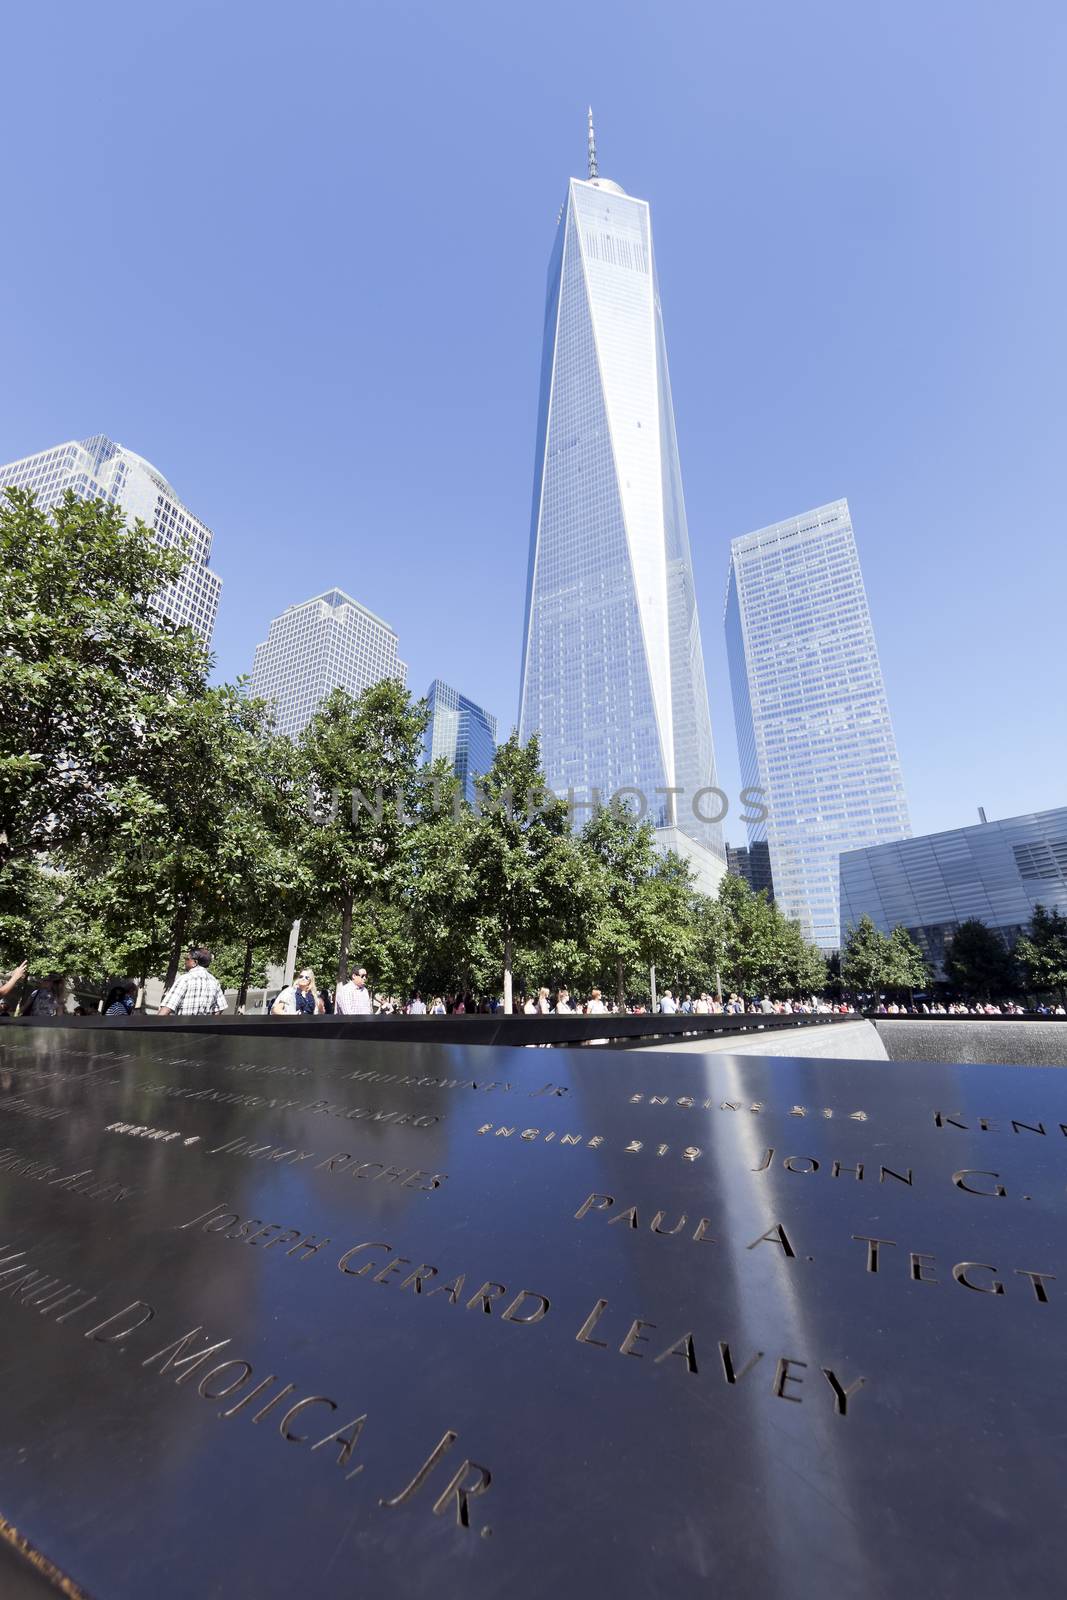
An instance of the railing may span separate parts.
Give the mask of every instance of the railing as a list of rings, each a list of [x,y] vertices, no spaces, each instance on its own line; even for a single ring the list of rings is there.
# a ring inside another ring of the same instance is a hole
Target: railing
[[[626,1048],[646,1043],[740,1035],[757,1032],[787,1032],[806,1027],[834,1025],[859,1020],[855,1014],[813,1013],[782,1015],[756,1013],[696,1015],[516,1015],[408,1016],[404,1015],[255,1017],[237,1016],[156,1018],[133,1013],[129,1018],[75,1017],[17,1019],[14,1025],[68,1028],[202,1032],[261,1037],[289,1036],[295,1031],[314,1038],[357,1042],[527,1046],[538,1045]]]

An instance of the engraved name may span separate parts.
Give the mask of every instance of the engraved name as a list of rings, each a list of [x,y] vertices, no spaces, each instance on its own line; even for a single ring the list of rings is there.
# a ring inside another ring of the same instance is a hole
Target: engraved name
[[[789,1155],[775,1159],[775,1147],[767,1147],[758,1164],[749,1170],[757,1174],[768,1171],[779,1164],[785,1171],[804,1176],[811,1176],[821,1172],[832,1177],[882,1183],[898,1183],[910,1189],[914,1184],[913,1168],[909,1167],[898,1170],[881,1163],[875,1164],[861,1162],[843,1163],[837,1159],[826,1160],[807,1155]],[[999,1172],[982,1169],[960,1169],[951,1174],[950,1183],[963,1193],[992,1198],[1008,1198],[1008,1189],[1001,1183]]]
[[[856,1181],[870,1181],[881,1183],[896,1181],[908,1187],[913,1187],[913,1169],[909,1166],[900,1171],[881,1163],[860,1162],[844,1163],[837,1159],[822,1159],[807,1155],[794,1154],[780,1157],[775,1162],[775,1147],[766,1147],[758,1164],[750,1169],[753,1173],[762,1173],[779,1164],[785,1171],[802,1175],[814,1175],[821,1171],[833,1178],[851,1178]]]
[[[287,1146],[256,1143],[246,1138],[236,1138],[204,1152],[209,1155],[232,1155],[284,1165],[300,1165],[309,1161],[316,1162],[314,1170],[329,1173],[337,1173],[358,1180],[370,1181],[399,1182],[402,1187],[423,1192],[439,1189],[448,1178],[447,1173],[433,1173],[423,1169],[388,1165],[379,1161],[365,1159],[350,1152],[338,1151],[319,1160],[316,1151]]]
[[[286,1110],[291,1109],[353,1121],[365,1120],[375,1124],[426,1128],[442,1120],[441,1116],[335,1105],[325,1099],[309,1102],[214,1089],[195,1089],[181,1085],[153,1085],[143,1084],[139,1086],[142,1093],[192,1102],[204,1102],[245,1107],[253,1109]]]
[[[54,1164],[23,1156],[17,1150],[7,1147],[0,1151],[0,1171],[30,1178],[90,1199],[105,1199],[115,1202],[128,1198],[137,1192],[116,1182],[104,1182],[96,1178],[92,1168],[65,1175]]]
[[[320,1239],[299,1229],[288,1228],[278,1223],[266,1223],[260,1218],[242,1219],[239,1213],[228,1211],[225,1206],[220,1205],[178,1226],[177,1232],[195,1228],[206,1234],[220,1234],[225,1239],[255,1245],[258,1240],[267,1251],[277,1245],[287,1246],[283,1253],[300,1261],[309,1259],[330,1242],[328,1236]]]
[[[68,1109],[41,1105],[18,1095],[0,1097],[0,1112],[23,1116],[32,1119],[45,1121],[54,1120],[68,1115]]]
[[[393,1245],[381,1242],[364,1242],[348,1248],[338,1261],[338,1269],[346,1276],[369,1278],[370,1282],[381,1285],[394,1284],[399,1276],[399,1288],[427,1298],[443,1295],[445,1303],[493,1316],[495,1305],[501,1320],[522,1325],[530,1325],[542,1321],[550,1309],[550,1299],[538,1292],[526,1289],[515,1291],[496,1281],[486,1280],[467,1297],[466,1290],[467,1274],[461,1273],[446,1279],[436,1265],[423,1263],[416,1266],[413,1259],[395,1255]],[[366,1251],[383,1252],[391,1258],[384,1263],[376,1256],[365,1257]]]
[[[1035,1302],[1042,1305],[1050,1303],[1050,1296],[1045,1286],[1056,1280],[1056,1274],[1027,1268],[1014,1268],[1003,1271],[994,1264],[972,1260],[957,1262],[949,1267],[939,1266],[937,1257],[930,1252],[905,1250],[888,1257],[884,1251],[898,1252],[898,1241],[882,1237],[853,1234],[851,1239],[864,1247],[865,1271],[873,1274],[886,1271],[895,1272],[911,1282],[929,1285],[952,1283],[969,1290],[987,1295],[1002,1296],[1007,1293],[1004,1280],[1016,1276],[1029,1283]],[[941,1275],[947,1271],[948,1278]]]
[[[395,1084],[412,1087],[445,1090],[467,1090],[482,1093],[496,1092],[507,1093],[518,1093],[522,1092],[509,1082],[492,1081],[463,1080],[381,1072],[369,1069],[361,1069],[346,1075],[349,1081]],[[546,1096],[561,1097],[569,1092],[568,1087],[550,1082],[537,1089],[527,1092],[527,1097],[534,1098]]]
[[[233,1343],[230,1337],[214,1339],[199,1325],[141,1359],[141,1366],[182,1385],[196,1377],[196,1394],[211,1403],[238,1397],[215,1414],[222,1420],[238,1416],[255,1426],[270,1415],[282,1440],[291,1445],[310,1445],[309,1456],[325,1448],[348,1482],[364,1471],[366,1462],[349,1467],[370,1419],[367,1412],[336,1426],[336,1414],[346,1415],[332,1397],[312,1392],[297,1398],[299,1387],[290,1381],[270,1394],[280,1377],[273,1373],[252,1382],[256,1375],[251,1361],[231,1357],[212,1360]],[[64,1304],[67,1309],[50,1320],[65,1325],[98,1303],[98,1297],[64,1285],[58,1298],[52,1293],[60,1279],[46,1280],[26,1259],[25,1249],[0,1257],[0,1294],[11,1293],[15,1300],[45,1316]],[[493,1480],[490,1470],[466,1456],[431,1505],[433,1516],[451,1514],[456,1527],[471,1528],[470,1502],[484,1494]],[[129,1349],[128,1341],[156,1320],[156,1309],[146,1301],[136,1300],[98,1321],[82,1332],[83,1339],[124,1352]],[[455,1446],[460,1435],[449,1428],[396,1492],[375,1496],[379,1509],[393,1510],[409,1505]],[[435,1475],[435,1493],[442,1480]]]
[[[982,1116],[967,1122],[960,1112],[947,1113],[937,1109],[933,1114],[934,1126],[939,1129],[956,1129],[989,1133],[1008,1133],[1016,1135],[1028,1134],[1047,1137],[1058,1134],[1067,1137],[1067,1123],[1050,1123],[1048,1129],[1043,1121],[1025,1121],[1017,1119],[995,1120]]]
[[[794,1356],[779,1355],[772,1366],[761,1367],[765,1354],[762,1350],[740,1351],[726,1340],[710,1341],[688,1328],[673,1337],[652,1320],[624,1317],[621,1322],[601,1327],[610,1309],[607,1299],[597,1300],[575,1336],[578,1343],[603,1350],[615,1349],[619,1355],[648,1361],[650,1367],[670,1364],[668,1369],[694,1376],[719,1375],[729,1387],[739,1385],[758,1369],[774,1398],[799,1403],[816,1396],[831,1405],[833,1414],[843,1418],[851,1414],[850,1406],[858,1392],[867,1385],[868,1379],[860,1374],[849,1382],[839,1371],[827,1366],[814,1366]],[[826,1388],[814,1382],[816,1372],[824,1380]],[[608,1332],[612,1328],[610,1339],[593,1335]],[[614,1344],[622,1328],[626,1329],[619,1344]],[[807,1386],[807,1396],[799,1391]]]

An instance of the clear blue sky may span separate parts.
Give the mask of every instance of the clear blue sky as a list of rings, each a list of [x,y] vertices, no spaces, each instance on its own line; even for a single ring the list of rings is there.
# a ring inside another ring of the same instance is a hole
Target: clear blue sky
[[[226,582],[215,638],[220,675],[245,673],[272,614],[338,584],[395,625],[416,693],[439,674],[511,723],[515,717],[545,270],[567,176],[584,171],[585,104],[595,108],[602,170],[652,207],[716,741],[724,786],[738,786],[721,619],[730,537],[844,495],[851,505],[917,832],[938,828],[1067,802],[1064,708],[1067,227],[1063,184],[1067,11],[1059,1],[809,0],[759,4],[429,0],[74,4],[44,0],[7,9],[0,125],[7,170],[0,256],[0,460],[103,431],[151,459],[216,535],[214,563]]]

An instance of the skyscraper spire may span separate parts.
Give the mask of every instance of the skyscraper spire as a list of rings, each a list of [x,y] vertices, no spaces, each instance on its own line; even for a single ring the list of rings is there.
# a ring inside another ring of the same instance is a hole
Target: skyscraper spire
[[[594,125],[591,105],[588,109],[588,174],[590,181],[599,177],[598,169]]]

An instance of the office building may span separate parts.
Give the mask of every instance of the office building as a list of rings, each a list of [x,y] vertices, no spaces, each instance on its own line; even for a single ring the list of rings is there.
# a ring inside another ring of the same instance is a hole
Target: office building
[[[712,891],[725,870],[724,849],[715,798],[700,792],[715,784],[715,761],[648,204],[599,175],[590,115],[588,177],[570,179],[549,267],[521,674],[519,729],[524,740],[537,733],[548,786],[586,809],[624,789],[638,810],[654,819],[660,844],[676,848],[689,859],[702,886]]]
[[[322,701],[336,686],[357,697],[367,687],[389,677],[405,684],[407,667],[398,658],[397,633],[385,622],[338,588],[305,601],[291,606],[271,622],[267,639],[257,646],[249,688],[251,695],[263,698],[273,705],[277,730],[294,738],[302,731]]]
[[[766,840],[754,840],[750,845],[743,847],[726,846],[727,870],[729,874],[743,879],[755,893],[765,892],[768,901],[774,901],[773,877],[770,864],[769,847]]]
[[[742,783],[758,789],[767,819],[748,825],[749,842],[767,840],[776,902],[808,939],[827,950],[839,946],[839,860],[840,852],[909,836],[910,824],[899,760],[847,502],[842,500],[732,540],[725,622]]]
[[[39,504],[53,508],[69,488],[81,500],[99,499],[120,506],[130,524],[137,517],[153,530],[161,545],[185,547],[189,560],[177,582],[155,598],[156,610],[176,624],[188,626],[210,647],[221,593],[222,579],[208,567],[213,537],[212,531],[186,508],[168,482],[151,463],[102,434],[80,441],[71,441],[0,467],[0,490],[9,486],[33,490]]]
[[[1010,946],[1026,928],[1038,904],[1067,915],[1067,807],[1062,807],[910,838],[843,853],[840,859],[841,941],[865,914],[885,933],[902,924],[919,945],[937,975],[942,975],[946,945],[961,922],[975,918],[996,929]]]
[[[435,679],[426,694],[430,717],[424,738],[425,759],[429,763],[445,758],[462,783],[464,797],[473,804],[475,798],[475,780],[490,771],[494,758],[497,735],[497,718],[439,679]]]

